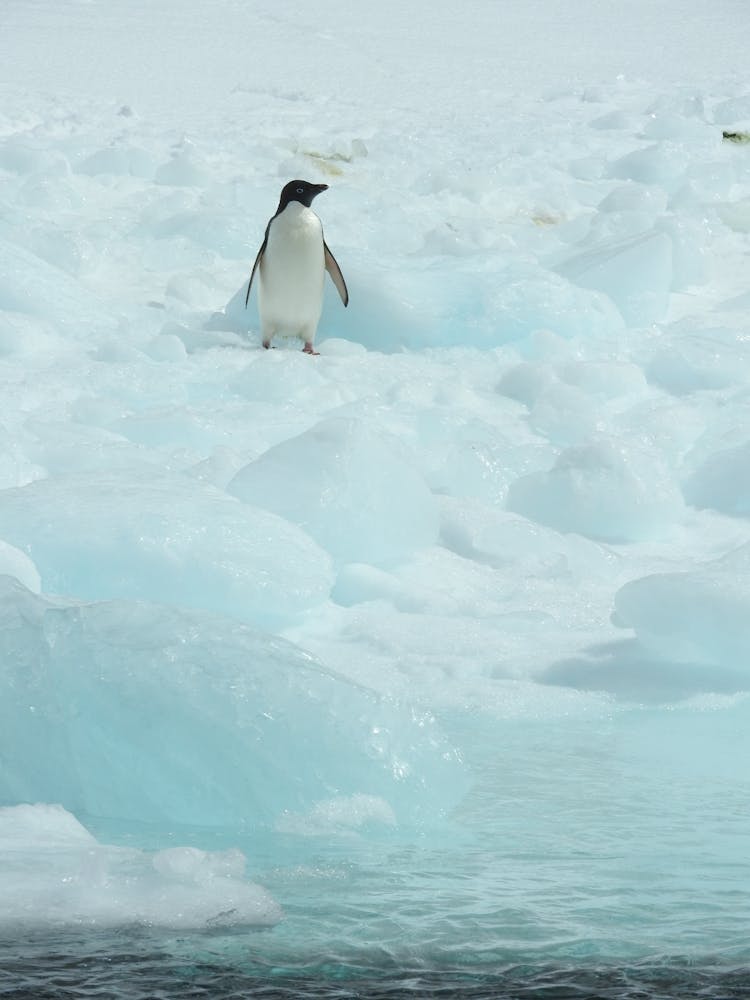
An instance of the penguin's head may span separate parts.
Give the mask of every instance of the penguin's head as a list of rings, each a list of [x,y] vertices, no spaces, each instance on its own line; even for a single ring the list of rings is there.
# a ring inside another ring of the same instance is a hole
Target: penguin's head
[[[328,184],[316,184],[301,180],[292,180],[285,185],[282,190],[277,214],[282,211],[291,201],[296,201],[309,208],[314,198],[320,193],[328,188]]]

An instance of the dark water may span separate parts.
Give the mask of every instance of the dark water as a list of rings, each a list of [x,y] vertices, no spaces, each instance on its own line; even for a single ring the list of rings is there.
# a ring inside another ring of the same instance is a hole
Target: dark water
[[[468,1000],[572,1000],[576,998],[600,998],[604,1000],[715,1000],[750,997],[750,966],[709,959],[697,963],[674,957],[653,958],[625,965],[554,963],[508,964],[496,967],[397,968],[381,956],[377,963],[364,958],[360,966],[327,964],[323,955],[316,967],[278,968],[247,956],[233,960],[225,954],[213,954],[205,939],[188,937],[166,941],[136,929],[117,933],[36,935],[24,941],[7,937],[0,942],[0,996],[5,1000],[162,1000],[169,998],[211,998],[216,1000],[320,998],[390,1000],[401,998],[464,998]]]

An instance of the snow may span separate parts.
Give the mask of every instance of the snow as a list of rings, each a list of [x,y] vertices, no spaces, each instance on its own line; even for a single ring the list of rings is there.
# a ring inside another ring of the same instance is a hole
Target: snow
[[[226,910],[239,925],[275,923],[282,908],[246,877],[237,847],[215,851],[206,829],[229,840],[264,836],[270,872],[321,840],[329,846],[440,839],[453,821],[470,837],[476,787],[509,819],[508,845],[528,830],[528,787],[569,804],[572,826],[607,844],[613,828],[576,810],[576,787],[602,787],[584,760],[598,760],[598,727],[614,726],[621,741],[622,810],[636,810],[647,761],[632,750],[642,727],[675,734],[675,760],[694,766],[694,728],[708,741],[730,730],[686,799],[669,798],[687,771],[648,793],[656,806],[637,843],[661,845],[656,863],[691,869],[718,849],[712,813],[696,849],[671,839],[728,763],[746,753],[749,467],[747,287],[750,147],[723,141],[721,130],[748,127],[750,104],[741,44],[750,16],[745,0],[649,3],[471,0],[463,6],[329,3],[323,8],[234,3],[5,1],[0,140],[0,857],[12,875],[0,914],[7,923],[23,899],[25,921],[203,927]],[[284,182],[298,176],[330,185],[314,204],[351,293],[345,310],[329,280],[313,359],[287,345],[261,350],[255,293],[244,309],[249,270]],[[638,955],[653,940],[623,913],[613,921]],[[533,826],[543,855],[557,839],[555,822]],[[580,942],[598,934],[585,915],[570,919]],[[150,831],[137,846],[120,844],[132,826]],[[67,897],[53,888],[85,871]],[[545,900],[531,924],[558,905]]]

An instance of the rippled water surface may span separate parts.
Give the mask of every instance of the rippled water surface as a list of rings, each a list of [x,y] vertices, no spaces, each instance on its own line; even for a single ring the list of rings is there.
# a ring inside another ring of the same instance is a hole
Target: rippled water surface
[[[274,998],[335,998],[462,997],[472,1000],[519,997],[570,1000],[579,997],[625,1000],[647,998],[742,998],[750,992],[750,972],[746,966],[708,960],[697,966],[678,958],[656,958],[626,965],[586,963],[499,963],[492,968],[479,970],[455,965],[440,969],[380,967],[364,964],[359,968],[324,967],[311,971],[275,968],[251,959],[230,958],[206,942],[191,955],[179,955],[181,947],[192,953],[196,943],[186,940],[171,942],[150,939],[148,935],[122,933],[116,936],[97,936],[93,939],[70,935],[27,942],[12,959],[0,961],[0,996],[11,1000],[49,1000],[61,998],[113,997],[117,1000],[144,1000],[157,997]]]

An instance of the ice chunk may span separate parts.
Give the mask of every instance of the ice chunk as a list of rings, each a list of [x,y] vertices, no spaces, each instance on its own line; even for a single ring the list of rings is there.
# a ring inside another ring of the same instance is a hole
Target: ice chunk
[[[117,329],[117,321],[89,291],[59,268],[49,264],[28,250],[0,239],[0,310],[9,310],[28,314],[47,321],[58,331],[62,330],[69,336],[77,337],[92,330]]]
[[[647,385],[640,370],[635,365],[612,362],[570,361],[558,365],[523,363],[506,374],[500,383],[499,390],[526,402],[529,407],[528,424],[551,442],[559,444],[580,444],[605,429],[614,409],[613,401],[626,396],[640,397]]]
[[[596,245],[573,256],[558,266],[559,272],[583,287],[605,293],[614,302],[629,325],[645,325],[663,318],[667,310],[673,280],[672,243],[667,234],[652,229],[621,240],[613,240]]]
[[[568,362],[560,367],[560,378],[569,385],[579,387],[602,401],[607,401],[630,395],[639,396],[646,387],[646,381],[640,368],[634,363],[619,361],[586,361],[578,360]]]
[[[355,340],[372,350],[390,353],[403,350],[459,346],[474,346],[487,349],[524,339],[538,329],[549,329],[568,339],[580,334],[600,336],[622,328],[622,319],[610,301],[598,291],[576,286],[556,272],[529,261],[508,263],[504,257],[491,256],[472,266],[463,262],[446,262],[443,253],[417,268],[411,261],[382,272],[373,268],[371,261],[356,262],[345,271],[352,303],[344,312],[334,290],[327,285],[319,335]],[[245,332],[255,319],[244,308],[246,285],[225,306],[225,328]]]
[[[703,314],[667,325],[654,343],[654,354],[645,367],[648,380],[675,395],[684,396],[698,391],[718,389],[745,382],[750,372],[750,342],[746,336],[744,310],[738,312],[736,318],[718,316],[710,323]]]
[[[171,362],[179,362],[185,359],[187,352],[183,340],[173,333],[162,333],[153,338],[146,348],[146,353],[156,361]]]
[[[121,175],[130,175],[150,179],[154,176],[155,166],[153,155],[144,148],[118,144],[95,150],[75,165],[76,172],[92,176],[104,174]]]
[[[750,198],[745,198],[734,201],[717,204],[716,209],[717,213],[723,222],[731,229],[736,232],[742,233],[746,233],[750,232]]]
[[[645,370],[651,382],[664,388],[675,395],[683,395],[699,390],[719,388],[727,384],[727,379],[717,372],[706,369],[697,364],[689,345],[687,350],[681,349],[676,341],[671,344],[666,343],[655,353]]]
[[[576,444],[586,440],[596,431],[601,422],[601,404],[589,395],[572,386],[556,381],[539,394],[530,410],[529,417],[530,425],[549,440],[558,444]]]
[[[0,866],[3,872],[3,891],[0,895],[0,925],[11,924],[14,928],[71,924],[107,927],[136,924],[184,930],[270,926],[281,920],[281,908],[265,890],[244,878],[245,856],[238,850],[210,852],[188,847],[176,847],[154,853],[100,844],[71,814],[58,805],[39,804],[0,808]]]
[[[608,213],[637,212],[655,217],[666,210],[667,202],[667,196],[661,187],[644,185],[634,181],[630,180],[625,183],[613,188],[598,205],[599,211]]]
[[[299,436],[275,446],[241,470],[228,486],[228,491],[245,502],[274,512],[303,528],[339,562],[383,563],[435,542],[439,522],[433,496],[400,442],[381,433],[364,421],[346,418],[329,418]]]
[[[388,801],[402,824],[410,825],[452,804],[464,778],[450,748],[423,716],[336,676],[293,644],[261,633],[229,619],[162,606],[116,601],[78,606],[36,598],[9,577],[0,577],[0,790],[0,803],[54,801],[82,815],[151,824],[162,829],[185,825],[236,830],[271,827],[283,812],[308,813],[320,799],[358,794],[373,795]],[[162,862],[172,868],[193,863],[168,856]]]
[[[343,606],[351,606],[358,603],[375,600],[387,600],[396,605],[404,600],[404,588],[393,575],[369,564],[359,563],[350,563],[343,566],[332,591],[332,599]]]
[[[710,508],[735,516],[750,517],[750,441],[740,445],[719,450],[709,455],[689,477],[684,486],[684,496],[688,503],[700,508]]]
[[[601,337],[621,329],[622,320],[607,297],[608,290],[578,280],[558,267],[557,272],[524,264],[511,266],[497,278],[489,304],[490,313],[494,317],[500,336],[497,342],[504,343],[520,340],[539,330],[547,330],[567,339],[575,337]]]
[[[666,643],[661,656],[636,639],[630,639],[598,644],[585,650],[580,654],[559,661],[543,672],[539,679],[544,683],[586,690],[607,692],[620,700],[640,703],[659,704],[681,702],[690,699],[692,705],[710,707],[710,694],[730,696],[747,690],[750,685],[741,671],[713,664],[679,661],[678,656],[684,651],[678,641],[668,652]]]
[[[654,574],[629,582],[618,591],[615,601],[616,624],[632,628],[645,648],[664,659],[689,663],[716,664],[747,674],[750,663],[750,543],[731,551],[727,556],[688,572]]]
[[[679,140],[697,143],[706,138],[710,139],[713,133],[712,127],[696,115],[688,116],[679,113],[671,112],[665,109],[653,111],[645,122],[643,129],[643,135],[648,138],[653,139]],[[676,149],[673,156],[678,157]]]
[[[643,184],[660,186],[669,191],[675,190],[684,176],[686,168],[686,160],[683,152],[676,146],[664,142],[654,144],[627,154],[613,163],[610,169],[611,177],[633,180]]]
[[[522,362],[505,372],[498,386],[498,391],[503,394],[526,404],[530,409],[562,383],[568,386],[580,388],[589,396],[599,397],[599,406],[603,401],[625,395],[641,393],[646,385],[642,372],[636,365],[619,362],[571,361],[557,365],[541,362]]]
[[[543,392],[555,382],[555,374],[551,365],[543,363],[529,362],[522,362],[505,372],[498,385],[498,391],[502,394],[525,404],[531,407]]]
[[[139,478],[127,473],[81,474],[47,479],[0,493],[0,519],[6,540],[31,554],[42,578],[44,590],[88,599],[134,598],[208,609],[267,627],[287,622],[327,598],[333,578],[329,558],[302,530],[266,510],[251,509],[216,489],[191,477],[171,476],[156,470]]]
[[[205,170],[202,165],[196,162],[192,149],[184,147],[173,151],[169,160],[158,167],[155,172],[154,177],[155,182],[160,185],[179,186],[202,186],[206,184],[210,176]]]
[[[655,456],[617,440],[600,440],[569,448],[563,452],[550,472],[535,472],[516,480],[509,488],[508,508],[561,531],[574,531],[592,538],[613,542],[630,542],[662,537],[683,509],[682,500],[669,472]]]
[[[658,220],[656,229],[669,237],[672,249],[672,291],[683,290],[705,282],[708,276],[707,257],[707,249],[710,245],[711,234],[706,220],[698,218],[686,218],[676,214],[664,215]]]

